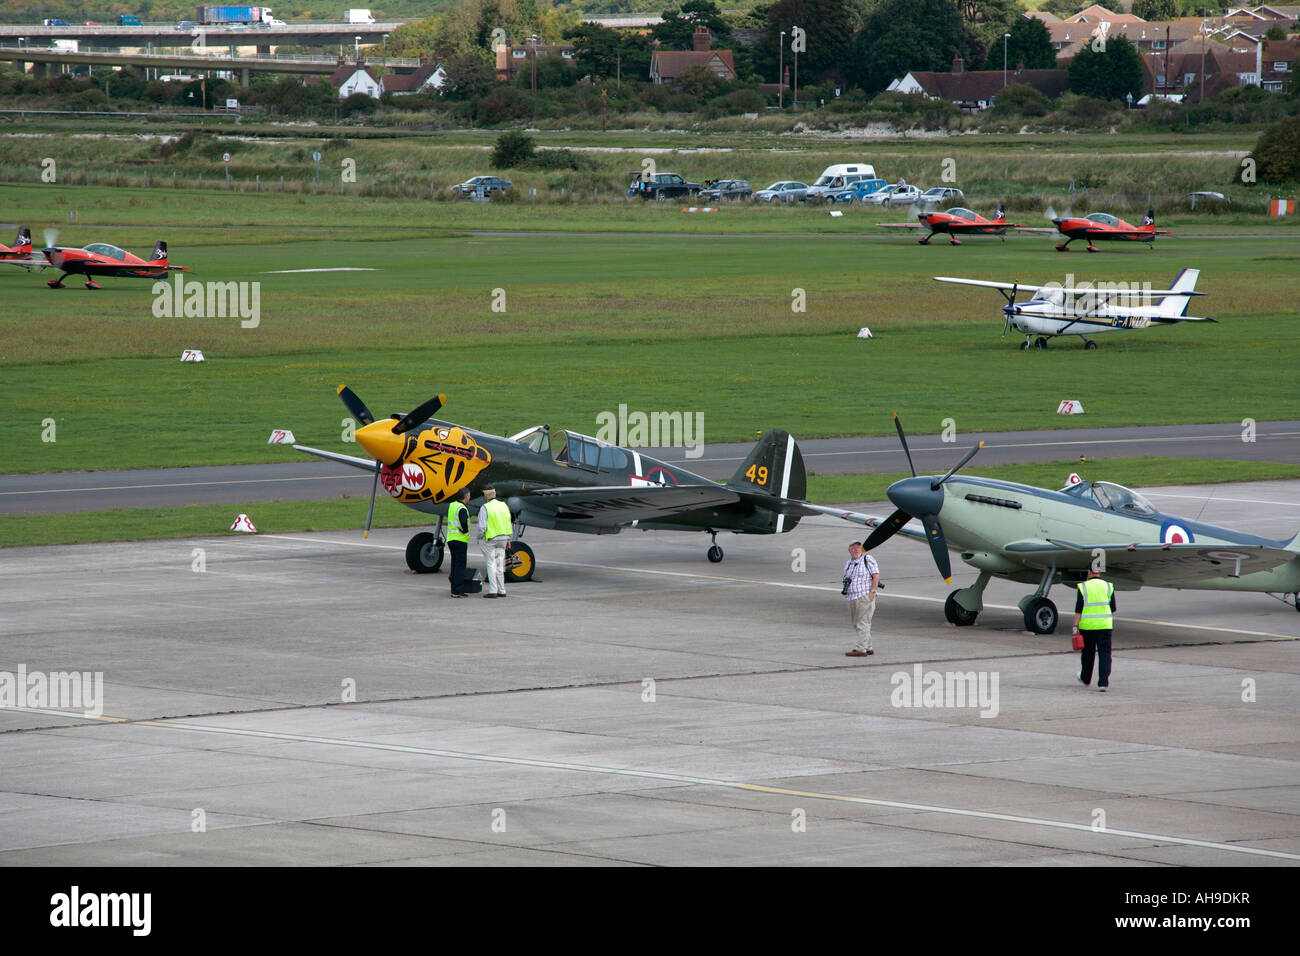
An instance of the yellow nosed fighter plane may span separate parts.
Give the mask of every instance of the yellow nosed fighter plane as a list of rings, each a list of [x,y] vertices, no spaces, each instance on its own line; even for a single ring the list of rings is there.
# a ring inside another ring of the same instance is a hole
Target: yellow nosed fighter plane
[[[407,566],[418,573],[435,572],[442,564],[445,543],[444,518],[454,495],[467,486],[481,500],[481,489],[491,484],[510,508],[516,532],[507,552],[506,571],[509,580],[528,581],[536,567],[533,551],[519,538],[529,526],[591,534],[613,534],[627,528],[707,531],[714,540],[706,555],[711,562],[721,562],[724,553],[715,540],[719,530],[745,534],[776,534],[794,529],[801,516],[817,514],[800,500],[806,495],[806,475],[800,450],[789,432],[775,428],[764,434],[729,481],[718,483],[647,455],[571,431],[551,432],[549,424],[534,427],[507,438],[432,418],[446,398],[438,394],[407,414],[378,420],[349,388],[340,385],[338,395],[360,426],[354,436],[373,460],[297,445],[296,450],[372,472],[375,476],[365,528],[368,535],[379,484],[399,503],[438,518],[434,531],[413,535],[406,548]]]

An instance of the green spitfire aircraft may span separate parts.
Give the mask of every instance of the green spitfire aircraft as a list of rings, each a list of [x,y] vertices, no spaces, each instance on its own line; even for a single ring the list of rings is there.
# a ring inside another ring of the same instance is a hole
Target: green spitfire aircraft
[[[354,436],[372,460],[294,444],[296,450],[374,473],[365,531],[368,536],[380,483],[393,499],[419,512],[438,516],[434,531],[413,535],[406,548],[407,567],[418,573],[437,572],[444,558],[446,511],[454,496],[467,486],[475,495],[470,507],[478,508],[482,489],[491,484],[510,509],[515,530],[506,557],[506,578],[517,582],[531,579],[536,564],[532,549],[519,538],[527,526],[591,534],[614,534],[626,528],[707,531],[713,538],[706,557],[715,564],[724,558],[715,538],[720,530],[744,534],[777,534],[793,530],[801,517],[817,514],[800,500],[806,495],[806,475],[802,456],[791,434],[776,428],[763,435],[729,481],[721,484],[641,453],[570,431],[551,432],[549,425],[534,427],[507,438],[431,418],[446,399],[437,395],[407,414],[378,420],[349,387],[339,386],[338,395],[360,426]]]
[[[940,574],[951,583],[950,549],[979,572],[973,585],[953,591],[945,601],[945,617],[956,626],[972,626],[983,607],[982,594],[992,576],[1038,586],[1019,602],[1026,629],[1039,635],[1055,632],[1058,610],[1047,595],[1054,584],[1076,585],[1094,567],[1120,591],[1145,587],[1266,592],[1300,608],[1300,533],[1286,540],[1272,540],[1160,513],[1144,496],[1114,483],[1074,480],[1059,492],[1002,480],[955,475],[984,445],[980,442],[944,476],[917,476],[898,415],[893,418],[913,475],[892,484],[886,493],[897,510],[886,519],[814,505],[809,508],[875,528],[863,545],[869,551],[896,534],[928,542]],[[922,521],[922,530],[906,527],[913,517]]]

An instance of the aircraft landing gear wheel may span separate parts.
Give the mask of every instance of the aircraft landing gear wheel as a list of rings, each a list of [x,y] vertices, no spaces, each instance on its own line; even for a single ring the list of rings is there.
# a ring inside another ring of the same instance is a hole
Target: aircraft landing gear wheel
[[[707,551],[707,558],[712,563],[719,563],[723,560],[724,554],[723,549],[714,543]]]
[[[535,569],[535,559],[532,549],[522,541],[515,540],[507,546],[505,561],[505,579],[510,583],[522,582],[531,580]]]
[[[1092,341],[1085,341],[1085,350],[1096,350],[1098,346],[1096,342]]]
[[[953,591],[946,599],[944,609],[946,620],[958,627],[974,625],[979,612],[970,612],[961,606],[956,600],[957,591]]]
[[[1034,347],[1039,350],[1044,350],[1047,346],[1047,338],[1040,336],[1034,341]]]
[[[1051,600],[1041,597],[1036,597],[1027,604],[1024,611],[1024,617],[1025,629],[1035,634],[1049,634],[1054,633],[1058,622],[1058,612],[1056,606]]]
[[[412,537],[408,543],[405,554],[408,568],[416,573],[433,573],[439,570],[444,558],[444,547],[436,542],[435,536],[430,532],[422,532]]]

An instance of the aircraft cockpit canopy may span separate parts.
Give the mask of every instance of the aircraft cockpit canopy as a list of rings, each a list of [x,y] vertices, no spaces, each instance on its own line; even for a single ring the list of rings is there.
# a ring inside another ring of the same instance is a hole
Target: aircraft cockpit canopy
[[[544,425],[531,428],[512,436],[512,440],[526,447],[535,452],[549,455],[551,447],[549,425]]]
[[[973,222],[977,215],[971,210],[959,207],[954,207],[945,211],[948,215],[967,220]]]
[[[1118,218],[1112,215],[1098,212],[1087,215],[1085,218],[1090,221],[1109,226],[1118,226],[1120,221]]]
[[[1041,288],[1035,292],[1032,301],[1047,303],[1060,307],[1063,307],[1065,299],[1065,289],[1059,285],[1050,285]]]
[[[1138,493],[1119,485],[1108,482],[1094,482],[1091,486],[1092,497],[1102,507],[1119,513],[1145,517],[1157,514],[1157,509],[1146,499]]]
[[[593,438],[566,430],[567,446],[556,453],[555,460],[562,463],[566,462],[571,466],[600,471],[627,471],[632,465],[626,452],[622,449]]]
[[[124,261],[127,254],[123,250],[110,244],[97,242],[87,245],[84,250],[108,258]]]

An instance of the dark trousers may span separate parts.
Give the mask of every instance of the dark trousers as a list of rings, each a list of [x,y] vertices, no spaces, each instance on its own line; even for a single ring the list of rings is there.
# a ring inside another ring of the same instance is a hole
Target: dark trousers
[[[1112,649],[1111,644],[1113,631],[1109,629],[1101,629],[1089,630],[1085,629],[1080,631],[1084,641],[1084,646],[1081,652],[1081,680],[1086,685],[1091,683],[1095,653],[1098,659],[1098,687],[1108,687],[1112,661]]]
[[[457,541],[449,541],[447,544],[451,554],[451,568],[449,574],[451,594],[463,593],[463,587],[467,562],[467,542]]]

